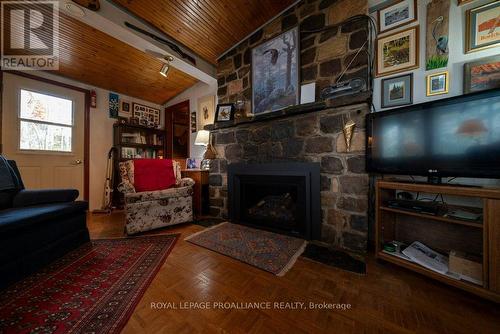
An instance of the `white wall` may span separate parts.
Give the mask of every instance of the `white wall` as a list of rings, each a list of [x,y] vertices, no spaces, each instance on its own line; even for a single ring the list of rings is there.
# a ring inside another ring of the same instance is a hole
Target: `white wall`
[[[491,48],[481,51],[465,54],[464,50],[465,36],[465,10],[490,2],[492,0],[480,0],[461,6],[457,6],[457,0],[450,0],[449,27],[449,56],[448,67],[431,71],[425,71],[425,64],[426,16],[426,6],[431,0],[418,0],[418,21],[411,24],[380,35],[385,36],[412,26],[419,25],[420,37],[420,43],[419,47],[420,51],[419,60],[420,67],[412,71],[409,71],[383,77],[375,78],[374,83],[373,101],[376,111],[387,110],[391,108],[381,109],[381,79],[400,75],[408,73],[413,73],[413,103],[415,104],[427,101],[445,98],[463,94],[463,64],[477,59],[500,54],[500,47]],[[426,97],[426,75],[434,72],[438,72],[448,70],[450,77],[450,86],[449,93],[432,97]],[[369,0],[369,8],[385,2],[378,0]],[[376,19],[376,11],[372,16]]]
[[[375,107],[376,111],[389,110],[394,108],[387,108],[381,109],[381,79],[401,75],[407,73],[413,73],[413,103],[415,104],[464,94],[463,93],[463,65],[474,60],[494,55],[500,54],[500,47],[491,48],[481,51],[465,54],[465,25],[466,27],[465,14],[466,10],[491,2],[491,0],[478,0],[462,6],[457,6],[457,0],[451,0],[449,18],[449,59],[447,68],[430,71],[425,71],[426,10],[426,6],[432,0],[417,0],[418,8],[418,21],[413,23],[380,35],[385,36],[412,26],[419,25],[420,37],[419,42],[419,61],[420,67],[417,69],[374,79],[373,103]],[[431,97],[426,97],[426,76],[430,73],[443,71],[448,69],[450,77],[450,86],[448,94],[439,95]],[[451,183],[498,187],[500,184],[500,180],[469,178],[456,178]],[[370,13],[374,6],[388,4],[392,1],[369,0]],[[371,14],[376,21],[376,11]],[[425,178],[417,177],[418,180],[425,180]],[[399,178],[405,178],[400,175]]]
[[[189,100],[190,104],[190,112],[196,111],[198,116],[198,99],[205,96],[210,95],[217,95],[217,89],[216,85],[211,86],[202,82],[198,82],[198,83],[183,92],[165,104],[165,107],[171,106],[184,101]],[[197,158],[201,159],[205,151],[205,146],[195,146],[194,143],[197,133],[190,133],[190,152],[191,158]]]
[[[89,183],[89,204],[90,210],[101,208],[106,169],[107,157],[108,151],[113,145],[113,125],[117,119],[109,118],[109,104],[108,100],[110,91],[94,87],[72,80],[68,79],[45,72],[35,71],[31,71],[30,74],[90,90],[95,90],[97,97],[97,108],[90,108],[90,146],[89,169],[90,178]],[[163,115],[163,110],[162,106],[153,104],[149,102],[119,94],[120,98],[131,102],[135,102],[147,105],[162,110],[161,115]],[[2,112],[8,112],[6,109]]]

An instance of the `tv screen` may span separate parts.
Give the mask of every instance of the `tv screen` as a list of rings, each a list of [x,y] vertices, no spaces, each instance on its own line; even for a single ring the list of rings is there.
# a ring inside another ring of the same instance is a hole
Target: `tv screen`
[[[367,168],[368,172],[395,174],[449,176],[500,178],[500,89],[460,96],[382,112],[368,114],[367,131]]]

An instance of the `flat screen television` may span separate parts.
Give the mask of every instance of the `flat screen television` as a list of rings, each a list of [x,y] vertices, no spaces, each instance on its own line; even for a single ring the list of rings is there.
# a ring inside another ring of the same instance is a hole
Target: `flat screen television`
[[[500,178],[500,88],[487,91],[438,100],[387,111],[372,113],[367,116],[367,170],[373,173],[415,175],[427,176],[431,178],[450,177],[469,177]]]

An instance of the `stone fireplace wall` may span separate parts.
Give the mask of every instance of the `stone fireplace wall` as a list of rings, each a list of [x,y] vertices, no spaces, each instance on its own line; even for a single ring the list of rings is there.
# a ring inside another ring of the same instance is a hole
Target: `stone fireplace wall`
[[[322,241],[338,247],[354,250],[365,250],[367,239],[368,176],[365,172],[365,116],[369,111],[368,104],[362,104],[323,110],[276,120],[254,123],[240,124],[234,127],[212,131],[214,145],[218,153],[218,159],[213,161],[210,176],[210,198],[211,214],[215,216],[227,217],[228,202],[227,197],[227,165],[236,162],[258,163],[296,161],[319,162],[321,167],[321,189]],[[356,129],[352,142],[351,151],[347,152],[342,129],[344,120],[350,116],[356,123]]]
[[[262,163],[266,162],[295,161],[317,162],[321,164],[322,241],[335,246],[353,250],[365,250],[367,241],[367,210],[368,178],[364,166],[365,132],[364,128],[365,116],[369,109],[368,104],[364,103],[346,107],[332,108],[284,118],[243,124],[223,129],[211,129],[219,158],[213,162],[210,174],[210,199],[211,215],[227,218],[227,164],[235,162]],[[316,82],[316,98],[318,101],[321,89],[335,82],[351,62],[342,80],[358,77],[368,79],[367,52],[360,52],[354,60],[355,55],[367,39],[367,19],[347,20],[354,16],[367,13],[367,0],[303,0],[254,34],[219,59],[217,66],[218,88],[218,103],[236,102],[243,96],[247,103],[247,112],[251,111],[252,88],[251,49],[289,29],[298,26],[300,35],[300,84]],[[357,123],[356,132],[353,139],[351,152],[347,152],[341,129],[348,115]]]
[[[361,14],[367,14],[367,0],[304,0],[242,42],[236,47],[219,59],[217,66],[218,88],[218,103],[226,103],[235,102],[240,94],[248,101],[252,100],[251,77],[251,50],[256,46],[295,26],[299,26],[300,38],[300,80],[301,84],[316,82],[316,98],[323,88],[335,82],[344,69],[352,62],[349,69],[343,76],[342,80],[358,77],[367,78],[367,53],[363,51],[353,60],[354,55],[367,39],[368,21],[364,20],[351,21],[343,23],[348,18]],[[247,109],[251,109],[251,103],[247,103]]]

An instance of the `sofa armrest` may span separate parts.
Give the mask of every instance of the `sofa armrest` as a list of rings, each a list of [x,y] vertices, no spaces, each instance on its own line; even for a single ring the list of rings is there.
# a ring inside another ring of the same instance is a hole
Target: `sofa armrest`
[[[74,189],[44,189],[40,190],[21,190],[14,196],[13,203],[13,208],[20,207],[24,207],[45,204],[67,202],[71,202],[75,201],[79,194],[78,190]]]
[[[192,196],[193,190],[191,186],[185,187],[173,187],[168,189],[162,190],[145,192],[135,193],[131,193],[125,194],[125,203],[128,204],[151,201],[168,199],[169,198],[187,197]]]
[[[127,181],[122,181],[117,187],[118,191],[124,194],[135,193],[135,188],[131,183]]]
[[[179,187],[193,187],[195,185],[195,181],[191,178],[183,178],[180,180]]]

